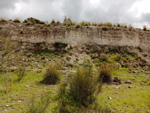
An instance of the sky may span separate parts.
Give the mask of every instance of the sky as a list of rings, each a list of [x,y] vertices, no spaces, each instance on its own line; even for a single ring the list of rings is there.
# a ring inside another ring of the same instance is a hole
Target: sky
[[[7,19],[11,19],[18,18],[22,20],[23,20],[29,17],[33,17],[39,19],[43,21],[49,21],[49,22],[53,19],[63,22],[65,16],[72,19],[73,21],[78,22],[83,21],[98,22],[110,22],[115,24],[118,23],[125,24],[129,25],[130,24],[134,26],[135,27],[141,27],[144,25],[148,25],[146,26],[150,27],[150,0],[0,0],[0,17],[2,17]]]

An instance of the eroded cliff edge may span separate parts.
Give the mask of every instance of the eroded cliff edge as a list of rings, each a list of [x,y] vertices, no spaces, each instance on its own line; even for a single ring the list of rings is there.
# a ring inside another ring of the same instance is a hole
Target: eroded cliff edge
[[[72,46],[73,47],[86,44],[94,45],[98,45],[103,47],[105,46],[110,47],[121,48],[125,48],[129,51],[136,52],[141,52],[146,54],[150,53],[150,31],[144,31],[141,29],[132,29],[120,27],[97,26],[79,26],[73,25],[69,26],[61,24],[62,23],[46,25],[47,24],[39,24],[29,25],[21,23],[16,23],[9,21],[11,22],[8,22],[0,23],[0,35],[11,39],[14,41],[21,42],[23,47],[26,48],[34,48],[35,44],[39,44],[39,48],[42,48],[51,49],[51,45],[58,42],[61,43],[65,43]]]

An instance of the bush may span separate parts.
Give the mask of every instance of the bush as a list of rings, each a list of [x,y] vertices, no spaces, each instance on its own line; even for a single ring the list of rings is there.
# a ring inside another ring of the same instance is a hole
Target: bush
[[[71,26],[69,25],[73,25],[73,23],[71,19],[69,18],[67,18],[64,22],[63,24],[66,25]]]
[[[143,27],[143,31],[147,31],[147,26],[145,24]]]
[[[27,106],[28,111],[26,112],[29,113],[45,113],[45,112],[49,105],[51,100],[51,98],[49,94],[44,94],[43,96],[42,94],[40,100],[36,100],[35,96],[32,97],[31,100]]]
[[[16,18],[16,19],[13,20],[13,22],[17,23],[21,23],[21,21],[20,20]]]
[[[111,83],[112,79],[112,74],[113,68],[112,67],[105,64],[102,64],[99,68],[98,66],[99,78],[98,80],[103,82],[104,83]]]
[[[40,24],[44,24],[46,23],[35,18],[27,18],[27,20],[23,20],[25,21],[22,23],[30,24],[28,25]]]
[[[25,75],[25,67],[19,67],[17,71],[18,81],[22,80],[22,79]]]
[[[93,100],[94,95],[98,94],[99,90],[100,91],[102,84],[99,82],[98,81],[97,76],[94,74],[91,66],[86,66],[82,67],[79,67],[76,73],[72,75],[71,79],[70,80],[70,93],[74,100],[77,100],[75,101],[82,103],[80,104],[86,105],[87,103],[91,103]]]
[[[56,23],[54,19],[52,19],[51,24],[55,24]]]
[[[0,22],[7,22],[7,20],[3,18],[0,18]]]
[[[55,64],[50,64],[48,68],[47,67],[46,71],[44,75],[44,78],[42,82],[42,83],[47,84],[55,84],[60,81],[61,76],[59,72],[58,72],[56,67]]]
[[[128,28],[130,31],[134,28],[133,27],[132,25],[129,25]]]

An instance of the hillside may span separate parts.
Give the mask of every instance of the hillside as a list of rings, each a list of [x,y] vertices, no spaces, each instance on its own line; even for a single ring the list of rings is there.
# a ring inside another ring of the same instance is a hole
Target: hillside
[[[137,29],[130,26],[117,25],[113,25],[110,23],[103,23],[99,24],[86,22],[73,23],[70,19],[63,23],[52,21],[49,25],[39,20],[31,18],[26,19],[23,23],[16,19],[12,21],[0,20],[0,112],[3,113],[72,113],[140,113],[150,113],[150,57],[149,55],[150,51],[150,31],[145,29]]]

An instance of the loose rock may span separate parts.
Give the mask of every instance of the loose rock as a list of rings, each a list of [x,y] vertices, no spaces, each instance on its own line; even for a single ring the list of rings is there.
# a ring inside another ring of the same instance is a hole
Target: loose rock
[[[131,81],[129,80],[125,80],[125,84],[131,84]]]
[[[121,79],[117,77],[114,77],[113,80],[113,82],[115,82],[119,84],[121,84]]]

